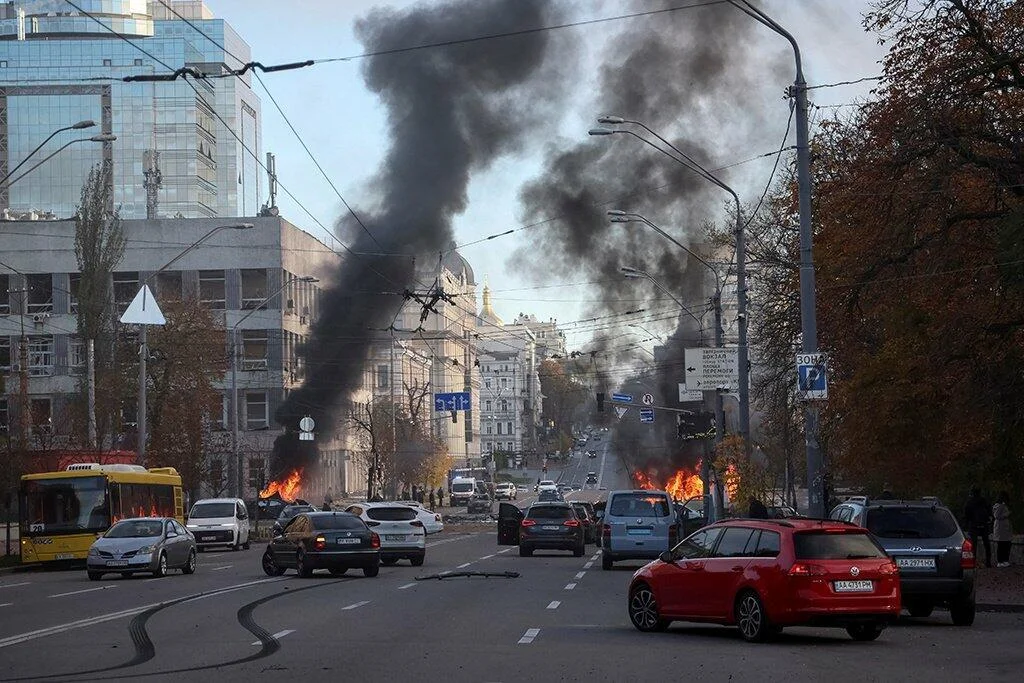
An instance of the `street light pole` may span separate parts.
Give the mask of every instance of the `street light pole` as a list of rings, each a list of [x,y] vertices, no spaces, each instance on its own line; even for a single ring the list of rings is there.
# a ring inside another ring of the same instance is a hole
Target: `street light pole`
[[[238,412],[237,361],[237,335],[239,326],[247,319],[290,285],[297,282],[305,282],[309,283],[318,282],[317,278],[309,276],[290,278],[276,290],[264,299],[254,308],[247,313],[232,325],[230,332],[231,343],[230,348],[231,391],[229,405],[230,403],[232,462],[235,470],[233,479],[234,495],[242,498],[243,486],[243,465],[238,447],[239,434],[238,429],[239,416]]]
[[[2,181],[9,187],[25,177],[37,168],[44,164],[68,147],[74,144],[82,142],[92,142],[109,143],[117,140],[117,137],[111,134],[101,134],[86,138],[82,138],[69,141],[63,145],[46,157],[12,180],[8,180],[9,176]]]
[[[91,120],[83,120],[69,126],[60,128],[54,131],[26,156],[12,169],[7,174],[0,182],[0,185],[6,183],[8,179],[53,138],[60,133],[72,130],[79,130],[93,127],[97,124]]]

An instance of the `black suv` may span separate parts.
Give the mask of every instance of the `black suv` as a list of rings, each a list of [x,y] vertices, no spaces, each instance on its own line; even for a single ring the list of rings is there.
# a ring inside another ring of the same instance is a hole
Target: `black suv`
[[[975,615],[975,554],[971,543],[964,535],[951,511],[934,497],[917,500],[869,500],[863,497],[854,497],[837,506],[829,516],[833,519],[851,522],[867,528],[899,567],[903,607],[914,617],[928,617],[937,604],[948,608],[954,624],[967,627],[973,623]]]
[[[534,503],[523,514],[519,532],[519,547],[521,556],[530,557],[536,549],[558,549],[572,551],[575,557],[582,557],[585,551],[584,527],[572,505],[564,502],[553,502],[549,503]]]

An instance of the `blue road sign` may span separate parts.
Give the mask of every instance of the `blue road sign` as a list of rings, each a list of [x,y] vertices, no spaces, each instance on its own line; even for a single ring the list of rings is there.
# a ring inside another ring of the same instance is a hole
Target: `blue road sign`
[[[468,411],[471,407],[470,392],[449,392],[447,393],[438,393],[434,394],[435,408],[435,412],[460,411]]]
[[[640,423],[652,423],[655,421],[653,409],[640,409],[639,413],[640,415]]]
[[[806,399],[827,399],[827,382],[826,359],[824,354],[816,353],[814,354],[797,354],[798,392]]]
[[[633,403],[633,396],[628,394],[612,393],[612,402]]]

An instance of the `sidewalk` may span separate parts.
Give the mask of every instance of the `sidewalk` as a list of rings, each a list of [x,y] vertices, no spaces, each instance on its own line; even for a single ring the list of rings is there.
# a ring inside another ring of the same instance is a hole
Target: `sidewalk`
[[[1001,611],[1024,612],[1024,566],[1018,564],[1004,568],[995,568],[979,567],[976,571],[976,602],[980,611]]]

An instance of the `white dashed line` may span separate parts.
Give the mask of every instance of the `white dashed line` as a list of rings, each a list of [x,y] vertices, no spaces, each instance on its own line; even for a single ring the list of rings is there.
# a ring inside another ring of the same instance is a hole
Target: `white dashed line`
[[[486,560],[495,557],[494,553],[489,555],[487,555],[480,558],[480,560]]]
[[[226,569],[231,567],[234,565],[221,565],[223,566],[219,566],[211,568],[211,571],[218,571]]]
[[[590,561],[586,563],[585,564],[583,567],[585,570],[592,568],[593,564],[593,561]]]
[[[560,604],[560,601],[551,601],[547,607],[547,609],[557,609]]]
[[[583,578],[586,572],[585,571],[581,571],[576,574],[574,578],[578,580]]]
[[[55,598],[68,596],[73,595],[101,590],[116,588],[116,585],[108,585],[106,586],[101,586],[93,588],[74,591],[57,594],[50,595],[49,598]]]
[[[18,583],[4,584],[0,585],[0,588],[9,588],[27,585],[28,585],[32,582],[22,582]]]
[[[565,590],[572,590],[576,587],[577,583],[570,583],[565,586]]]
[[[342,610],[352,610],[367,604],[371,601],[361,601],[356,603],[355,603],[342,608]]]
[[[273,634],[271,637],[275,639],[279,639],[284,637],[296,631],[293,629],[286,629]],[[253,646],[257,646],[261,645],[262,641],[257,641],[250,644]]]
[[[538,636],[540,632],[540,628],[531,628],[527,629],[523,636],[519,639],[518,644],[528,644],[532,643],[534,639]]]
[[[597,552],[591,559],[592,561],[596,561],[600,556],[600,552]]]
[[[515,548],[506,548],[499,551],[497,552],[501,553],[504,553],[509,552]]]
[[[0,603],[0,607],[5,607],[10,606],[14,603]]]
[[[463,569],[471,565],[472,563],[470,562],[468,562],[457,566],[456,568],[459,569]]]
[[[416,585],[415,581],[414,583],[410,583],[403,585],[398,588],[398,590],[403,590],[407,589]]]
[[[467,534],[456,537],[431,542],[425,544],[425,548],[432,548],[444,544],[450,543],[467,539],[475,537],[477,534],[470,533],[472,534]]]

